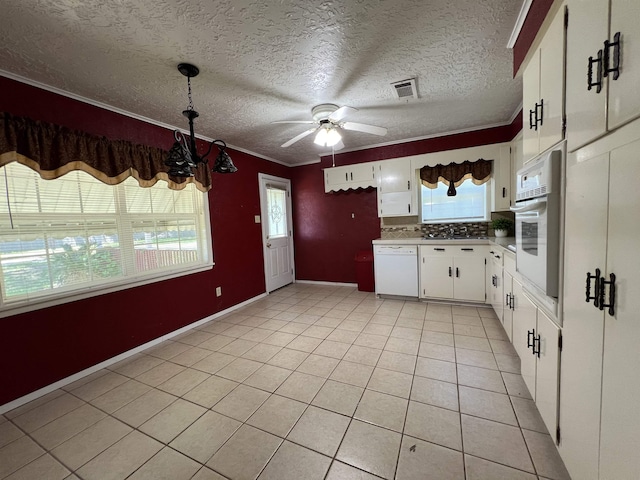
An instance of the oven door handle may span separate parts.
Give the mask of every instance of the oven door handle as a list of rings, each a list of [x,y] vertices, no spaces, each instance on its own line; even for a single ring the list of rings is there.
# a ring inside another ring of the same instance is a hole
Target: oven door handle
[[[511,211],[517,213],[515,214],[534,211],[538,211],[542,210],[546,207],[547,201],[544,199],[536,199],[535,201],[529,204],[520,207],[516,206],[514,207],[510,207]]]

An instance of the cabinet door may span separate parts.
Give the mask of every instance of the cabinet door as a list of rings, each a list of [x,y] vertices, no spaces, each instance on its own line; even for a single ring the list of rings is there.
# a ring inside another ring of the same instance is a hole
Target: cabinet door
[[[539,339],[536,348],[540,350],[539,358],[537,359],[535,397],[536,405],[549,432],[555,437],[558,417],[559,373],[559,328],[538,308],[537,317],[537,326],[536,335]]]
[[[485,298],[485,266],[484,257],[473,252],[469,252],[469,254],[464,256],[456,256],[453,261],[454,267],[454,299],[483,302]]]
[[[523,157],[522,148],[523,136],[521,131],[515,138],[511,144],[511,154],[510,195],[511,205],[515,205],[516,197],[516,186],[517,178],[516,174],[519,169],[523,167]]]
[[[445,298],[452,299],[454,294],[453,285],[453,258],[443,252],[443,256],[423,255],[421,263],[421,285],[422,297]]]
[[[404,192],[382,193],[378,191],[379,199],[379,216],[382,217],[416,215],[411,206],[412,200],[411,192]]]
[[[494,160],[493,173],[493,200],[492,211],[501,211],[508,210],[510,206],[511,188],[511,149],[509,145],[500,146],[500,156]]]
[[[519,282],[514,281],[513,288],[516,305],[513,315],[513,344],[521,360],[521,374],[526,384],[534,401],[536,397],[535,385],[536,371],[536,358],[533,354],[532,349],[528,346],[533,339],[535,333],[537,316],[537,307],[524,293],[522,286]]]
[[[325,178],[325,192],[333,190],[344,189],[348,188],[349,176],[349,171],[347,167],[332,167],[324,170]]]
[[[601,394],[603,334],[603,313],[594,307],[593,300],[586,302],[586,289],[585,282],[587,273],[594,274],[597,267],[604,274],[606,266],[606,251],[608,187],[609,154],[592,157],[579,162],[576,154],[570,154],[567,160],[564,266],[563,348],[561,366],[560,416],[562,439],[559,449],[572,478],[589,480],[598,478],[598,464]],[[591,295],[595,294],[595,282],[591,280]]]
[[[380,162],[378,176],[378,185],[379,191],[383,193],[404,192],[411,191],[412,186],[411,165],[410,159],[398,159],[394,160],[389,160]]]
[[[502,266],[496,263],[493,252],[490,253],[487,257],[486,267],[488,272],[486,279],[487,300],[492,306],[499,320],[503,323],[503,304],[501,300],[501,293],[498,291],[502,289],[502,284],[503,280],[502,275]]]
[[[562,140],[563,136],[564,96],[565,35],[564,20],[565,7],[559,9],[545,34],[540,46],[540,97],[542,121],[539,127],[539,152],[542,152]]]
[[[640,224],[637,220],[640,202],[640,191],[637,184],[640,174],[640,140],[611,151],[610,164],[607,263],[605,278],[612,272],[616,277],[615,315],[611,316],[605,307],[604,359],[602,385],[602,409],[601,428],[600,479],[613,479],[640,478],[640,436],[640,416],[638,409],[640,398],[640,301],[638,282],[640,267],[640,255],[638,251],[638,240],[640,236]],[[604,299],[609,304],[609,294]]]
[[[539,138],[538,129],[535,125],[535,120],[531,125],[530,111],[535,112],[535,105],[539,102],[540,84],[540,51],[538,48],[532,57],[523,72],[523,154],[524,162],[536,156],[539,151]]]
[[[363,163],[363,164],[350,165],[349,180],[355,183],[365,183],[369,182],[371,184],[368,186],[375,186],[374,180],[375,178],[375,165],[371,163]]]
[[[504,295],[503,318],[503,327],[510,341],[512,341],[513,335],[513,311],[509,305],[513,303],[513,299],[510,303],[507,302],[507,298],[511,298],[513,294],[513,284],[514,280],[512,276],[505,271],[503,274],[504,280],[504,287],[503,291]]]
[[[567,147],[568,151],[573,151],[604,133],[606,129],[606,99],[607,91],[605,86],[599,93],[594,85],[589,91],[587,80],[590,57],[597,59],[598,51],[602,49],[604,40],[608,37],[608,2],[597,0],[568,0],[569,17],[567,35],[566,83]],[[596,82],[598,64],[593,64],[592,69],[594,82]]]
[[[621,32],[620,76],[616,81],[609,75],[608,126],[610,130],[619,126],[640,115],[640,2],[636,0],[611,0],[611,12],[610,41],[614,41],[615,32]]]

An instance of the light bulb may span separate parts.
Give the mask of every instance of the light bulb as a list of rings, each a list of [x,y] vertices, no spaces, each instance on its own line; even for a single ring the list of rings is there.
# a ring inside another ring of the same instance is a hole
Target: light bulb
[[[333,128],[328,131],[326,141],[326,147],[330,147],[335,145],[341,141],[341,136],[338,131],[334,128]]]
[[[320,146],[326,146],[327,139],[328,135],[327,129],[323,128],[321,128],[317,134],[314,140],[314,143]]]

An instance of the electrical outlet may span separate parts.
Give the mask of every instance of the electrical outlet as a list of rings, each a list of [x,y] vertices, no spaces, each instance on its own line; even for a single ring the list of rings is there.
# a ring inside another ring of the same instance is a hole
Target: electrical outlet
[[[221,296],[222,292],[222,291],[221,287],[216,287],[216,296],[219,297]]]

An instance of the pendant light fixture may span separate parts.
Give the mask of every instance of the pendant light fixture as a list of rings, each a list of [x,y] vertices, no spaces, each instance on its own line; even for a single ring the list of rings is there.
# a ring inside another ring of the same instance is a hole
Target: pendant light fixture
[[[218,148],[218,154],[211,172],[218,173],[233,173],[237,170],[226,150],[226,143],[221,140],[213,140],[206,153],[202,156],[198,155],[197,150],[194,129],[194,121],[199,115],[193,105],[191,87],[191,79],[199,74],[199,70],[196,66],[186,63],[180,63],[177,68],[181,74],[187,77],[188,83],[188,95],[189,105],[182,113],[189,121],[190,136],[188,143],[184,135],[178,130],[174,130],[175,141],[164,163],[169,167],[169,175],[179,177],[194,177],[194,171],[202,163],[207,164],[209,155],[214,145]]]

